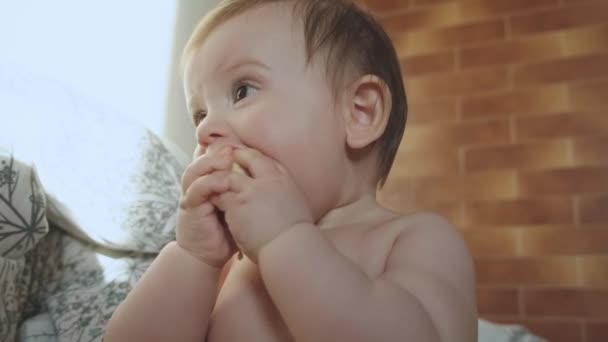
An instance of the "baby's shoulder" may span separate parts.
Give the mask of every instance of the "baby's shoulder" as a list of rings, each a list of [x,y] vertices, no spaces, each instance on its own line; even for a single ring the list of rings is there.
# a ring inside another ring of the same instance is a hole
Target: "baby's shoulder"
[[[464,240],[459,230],[441,216],[430,212],[422,212],[410,214],[402,214],[383,208],[382,213],[366,223],[362,223],[354,227],[350,226],[346,231],[342,230],[337,236],[350,238],[357,237],[370,243],[374,249],[379,248],[377,241],[383,241],[382,245],[390,251],[396,248],[405,248],[413,253],[422,253],[426,254],[439,248],[460,249],[464,248]]]
[[[464,238],[459,230],[442,216],[428,212],[417,213],[404,215],[396,215],[385,225],[380,229],[385,234],[390,234],[394,236],[395,240],[393,244],[391,253],[399,257],[406,259],[414,259],[418,260],[422,257],[427,257],[436,260],[444,259],[444,261],[453,258],[457,260],[469,261],[470,257]]]
[[[410,214],[402,214],[391,212],[386,221],[374,228],[378,234],[394,236],[398,240],[400,244],[431,244],[435,246],[438,244],[463,243],[462,236],[456,227],[455,227],[448,221],[441,216],[430,212],[421,212]]]
[[[411,214],[395,214],[377,229],[384,234],[396,234],[401,243],[405,243],[409,241],[409,243],[424,244],[460,243],[463,243],[462,235],[456,227],[440,215],[429,212],[420,212]]]
[[[471,293],[470,289],[474,287],[474,275],[472,259],[463,236],[457,228],[439,215],[425,212],[406,215],[400,215],[396,217],[385,227],[386,231],[396,230],[395,239],[387,260],[387,267],[397,270],[409,270],[426,274],[434,275],[433,278],[442,279],[454,287],[459,289],[464,293]]]

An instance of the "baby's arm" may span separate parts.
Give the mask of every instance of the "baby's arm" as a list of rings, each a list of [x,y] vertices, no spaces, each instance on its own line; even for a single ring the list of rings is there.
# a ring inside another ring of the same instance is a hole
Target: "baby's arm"
[[[208,265],[181,248],[177,243],[173,242],[165,247],[124,301],[113,315],[108,325],[104,338],[105,342],[124,341],[161,341],[200,342],[205,340],[209,317],[215,303],[220,269]]]
[[[208,153],[196,157],[185,171],[182,180],[182,194],[177,214],[176,240],[165,247],[112,317],[107,328],[105,342],[124,341],[162,341],[199,342],[204,341],[207,333],[209,319],[216,300],[218,282],[221,269],[235,252],[235,248],[230,241],[216,209],[209,201],[210,196],[227,190],[228,184],[225,178],[232,163],[228,149],[214,153]]]
[[[474,290],[474,276],[470,257],[462,240],[448,223],[432,215],[420,215],[413,219],[402,219],[394,224],[402,227],[388,256],[384,273],[376,278],[369,277],[355,264],[339,253],[333,245],[313,225],[301,225],[291,228],[262,249],[259,258],[261,274],[270,295],[295,339],[299,341],[371,341],[468,342],[476,340],[477,324]]]

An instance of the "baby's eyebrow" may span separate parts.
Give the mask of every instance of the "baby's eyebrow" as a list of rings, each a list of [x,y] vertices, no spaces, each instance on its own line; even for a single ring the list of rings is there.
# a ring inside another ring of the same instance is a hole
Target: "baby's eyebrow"
[[[232,64],[228,64],[228,65],[224,70],[227,72],[233,72],[233,71],[246,66],[253,66],[261,68],[267,70],[272,70],[269,66],[262,62],[256,59],[251,58],[247,58],[245,59],[241,59]]]

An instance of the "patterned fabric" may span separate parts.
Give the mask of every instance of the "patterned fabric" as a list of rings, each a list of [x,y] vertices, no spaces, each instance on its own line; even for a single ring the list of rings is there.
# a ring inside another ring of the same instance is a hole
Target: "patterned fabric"
[[[49,230],[45,215],[46,201],[35,171],[30,167],[16,160],[10,155],[6,153],[0,153],[0,313],[0,341],[14,341],[18,323],[26,316],[41,309],[40,299],[44,292],[46,284],[51,280],[57,266],[56,259],[52,258],[49,251],[54,250],[53,245],[56,239],[46,236]]]
[[[46,299],[46,303],[57,334],[58,341],[100,341],[104,332],[104,328],[115,309],[130,291],[152,261],[154,257],[149,255],[124,255],[119,258],[108,257],[107,251],[100,250],[94,246],[84,243],[64,234],[62,241],[63,256],[62,261],[64,271],[54,290]]]
[[[17,329],[20,322],[38,313],[47,311],[46,298],[57,289],[57,283],[62,272],[61,256],[62,252],[61,239],[62,234],[58,231],[51,231],[31,250],[22,257],[17,259],[12,259],[0,257],[0,341],[10,342],[15,341]]]
[[[30,318],[20,326],[18,335],[21,341],[36,342],[58,342],[55,327],[48,313],[43,313]]]
[[[48,231],[48,225],[45,215],[46,201],[36,173],[32,168],[14,160],[12,156],[0,153],[0,257],[16,259],[22,256],[34,246]]]

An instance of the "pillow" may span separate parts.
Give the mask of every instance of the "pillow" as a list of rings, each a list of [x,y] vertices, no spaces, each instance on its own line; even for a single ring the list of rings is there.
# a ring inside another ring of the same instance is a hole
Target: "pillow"
[[[481,342],[546,342],[546,340],[533,334],[523,326],[514,324],[497,324],[479,318],[478,325],[478,341]]]
[[[14,340],[17,326],[21,319],[34,310],[35,304],[30,295],[31,291],[36,291],[42,287],[40,279],[49,279],[40,273],[32,273],[33,268],[26,268],[28,262],[33,264],[39,254],[35,250],[39,241],[49,233],[49,226],[45,216],[46,204],[44,195],[35,171],[32,167],[17,160],[8,152],[0,150],[0,340]]]
[[[6,152],[0,151],[0,257],[6,258],[17,259],[33,248],[38,241],[48,233],[48,225],[45,214],[46,210],[46,203],[44,194],[35,170],[31,167],[22,163]]]
[[[186,158],[172,154],[160,138],[133,120],[107,106],[98,104],[81,96],[76,92],[54,81],[7,68],[2,69],[0,64],[0,120],[3,124],[0,134],[0,145],[14,150],[20,158],[34,164],[47,195],[48,207],[47,218],[72,234],[88,242],[116,250],[157,253],[168,241],[174,240],[175,215],[180,192],[180,181]]]

